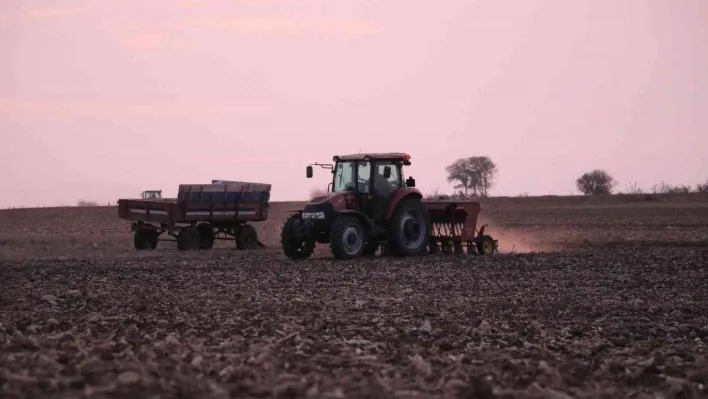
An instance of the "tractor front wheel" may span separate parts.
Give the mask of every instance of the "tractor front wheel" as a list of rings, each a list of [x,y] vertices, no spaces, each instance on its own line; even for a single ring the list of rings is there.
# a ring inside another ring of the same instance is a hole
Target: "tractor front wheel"
[[[431,232],[429,218],[427,210],[424,204],[419,199],[413,198],[402,200],[398,205],[388,224],[388,236],[389,246],[392,252],[396,256],[410,256],[419,255],[425,253],[430,239]]]
[[[301,260],[309,258],[314,251],[315,245],[315,240],[306,240],[300,232],[302,220],[299,214],[294,214],[287,219],[283,226],[281,234],[281,246],[285,255],[292,260]]]
[[[350,215],[340,215],[336,220],[330,231],[330,245],[331,251],[335,258],[342,260],[352,259],[362,255],[367,241],[366,232],[362,223],[356,216]]]

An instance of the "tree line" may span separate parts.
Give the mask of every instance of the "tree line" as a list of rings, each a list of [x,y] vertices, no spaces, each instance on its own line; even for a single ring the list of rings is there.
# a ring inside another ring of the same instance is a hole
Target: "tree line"
[[[612,194],[618,183],[608,172],[600,169],[597,169],[586,173],[579,177],[576,181],[576,187],[581,194],[588,195],[605,195]],[[627,187],[626,194],[642,194],[646,193],[661,194],[675,194],[696,192],[703,193],[708,193],[708,180],[704,183],[696,184],[695,188],[688,185],[674,185],[668,184],[663,181],[652,186],[649,191],[645,192],[636,182],[630,183]]]
[[[447,181],[456,183],[454,187],[457,191],[457,196],[467,197],[472,196],[484,198],[488,196],[490,188],[494,185],[496,175],[498,170],[496,165],[488,156],[473,156],[458,159],[446,167]],[[576,181],[576,188],[582,195],[591,195],[612,194],[617,182],[608,172],[599,169],[584,173]],[[663,182],[653,185],[649,192],[656,194],[686,193],[695,192],[708,193],[708,181],[698,184],[694,187],[683,185],[674,186]],[[646,192],[635,183],[631,183],[627,188],[627,194],[642,194]]]
[[[489,156],[471,156],[458,159],[445,167],[447,182],[454,183],[455,192],[454,196],[466,198],[471,197],[485,198],[489,196],[489,190],[494,186],[498,170],[497,166]],[[582,195],[594,195],[611,194],[618,183],[607,171],[597,169],[585,173],[576,180],[576,188]],[[653,186],[645,193],[664,194],[699,192],[708,194],[708,180],[704,183],[698,184],[694,187],[682,185],[675,186],[662,182]],[[646,192],[635,183],[631,183],[627,188],[627,194],[642,194]],[[311,193],[311,197],[327,194],[324,190],[316,189]],[[436,192],[430,197],[451,197],[448,195],[441,195]]]

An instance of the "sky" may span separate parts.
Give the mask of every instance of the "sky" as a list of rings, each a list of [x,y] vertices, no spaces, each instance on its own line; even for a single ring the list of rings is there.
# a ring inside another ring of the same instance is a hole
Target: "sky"
[[[314,179],[306,179],[305,168],[310,162],[330,162],[334,154],[393,151],[410,153],[412,164],[407,170],[423,193],[452,191],[453,183],[446,182],[445,167],[459,157],[487,155],[497,164],[498,174],[489,195],[576,195],[575,180],[583,173],[600,167],[616,178],[620,192],[633,182],[646,189],[659,182],[694,185],[708,180],[708,2],[704,0],[485,0],[447,0],[439,3],[396,0],[163,0],[157,1],[1,0],[0,15],[0,207],[74,205],[80,199],[114,203],[119,198],[135,198],[145,189],[162,189],[165,196],[175,196],[179,184],[207,183],[219,179],[272,183],[272,201],[305,199],[314,188],[325,188],[331,174],[316,168]]]

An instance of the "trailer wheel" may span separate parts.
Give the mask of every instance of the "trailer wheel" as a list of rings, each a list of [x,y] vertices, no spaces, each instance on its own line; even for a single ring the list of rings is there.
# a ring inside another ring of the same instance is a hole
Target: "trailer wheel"
[[[361,222],[356,216],[350,215],[340,215],[335,221],[330,232],[330,245],[331,251],[335,258],[342,260],[352,259],[361,255],[365,249],[366,239],[366,233]]]
[[[240,228],[238,232],[238,236],[236,242],[237,248],[241,250],[252,250],[258,248],[258,242],[257,233],[254,227],[247,224],[243,224]]]
[[[497,247],[496,243],[491,236],[487,235],[481,235],[476,240],[476,244],[477,250],[480,255],[490,255],[496,251]]]
[[[306,240],[300,236],[297,232],[298,227],[302,220],[299,214],[294,214],[287,219],[283,226],[281,234],[281,246],[285,255],[292,260],[301,260],[309,258],[314,251],[315,246],[315,242]]]
[[[179,234],[177,236],[177,244],[178,250],[195,250],[200,248],[200,236],[198,228],[193,226],[189,226],[191,227],[186,227],[180,230]]]
[[[140,250],[152,250],[157,247],[158,239],[158,234],[155,230],[143,228],[140,228],[135,231],[134,238],[134,245],[135,249]]]
[[[212,248],[215,240],[215,235],[212,227],[207,223],[202,223],[197,226],[200,238],[200,243],[199,248],[202,249],[207,250]]]
[[[397,206],[393,216],[389,220],[387,232],[389,244],[393,254],[396,256],[410,256],[422,254],[426,252],[426,248],[429,242],[431,233],[429,218],[427,210],[424,204],[419,199],[413,198],[409,198],[401,201]]]

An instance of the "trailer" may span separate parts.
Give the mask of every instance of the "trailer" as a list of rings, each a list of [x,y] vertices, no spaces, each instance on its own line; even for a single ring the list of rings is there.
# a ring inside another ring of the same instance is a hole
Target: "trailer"
[[[233,240],[239,250],[250,250],[264,246],[259,240],[255,228],[248,222],[260,222],[268,219],[271,184],[221,180],[208,184],[180,184],[177,198],[118,199],[118,216],[122,219],[131,221],[131,230],[134,235],[134,247],[138,250],[146,250],[155,249],[159,241],[172,241],[177,243],[178,250],[212,249],[215,240]],[[172,238],[162,238],[166,235]]]

